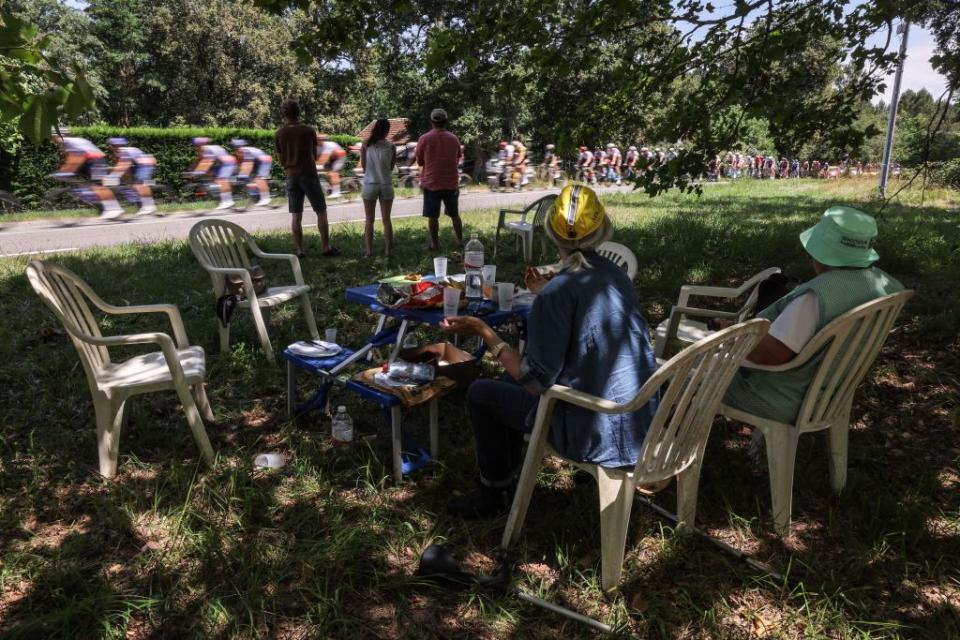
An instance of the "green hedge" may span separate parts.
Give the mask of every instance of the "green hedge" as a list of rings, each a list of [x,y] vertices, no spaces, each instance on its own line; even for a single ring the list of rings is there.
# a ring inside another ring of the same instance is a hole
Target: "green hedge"
[[[228,144],[231,139],[239,137],[273,155],[274,130],[231,128],[124,128],[101,126],[71,127],[71,135],[87,138],[106,151],[108,147],[106,140],[111,137],[126,137],[131,145],[155,156],[157,160],[156,181],[178,189],[184,185],[183,173],[194,163],[196,155],[190,139],[197,136],[209,137],[216,144]],[[61,158],[56,145],[46,140],[41,146],[35,147],[28,143],[22,144],[16,152],[0,152],[0,163],[5,169],[0,175],[0,189],[12,191],[26,207],[41,208],[44,194],[58,183],[46,177],[60,166]],[[346,148],[359,140],[353,135],[331,135],[330,138]],[[275,161],[272,178],[284,179],[283,168]],[[354,164],[348,159],[347,170]]]
[[[929,176],[932,183],[953,189],[960,190],[960,158],[930,164],[930,171]]]

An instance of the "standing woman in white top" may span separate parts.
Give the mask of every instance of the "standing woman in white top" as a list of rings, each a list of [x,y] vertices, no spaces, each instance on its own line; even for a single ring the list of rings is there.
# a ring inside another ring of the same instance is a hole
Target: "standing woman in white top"
[[[389,258],[393,241],[392,224],[390,218],[394,195],[392,172],[395,162],[395,146],[385,138],[390,127],[388,119],[377,119],[369,138],[361,145],[360,160],[364,173],[362,195],[366,217],[364,235],[365,257],[372,257],[376,201],[380,201],[382,218],[384,229],[384,256]]]

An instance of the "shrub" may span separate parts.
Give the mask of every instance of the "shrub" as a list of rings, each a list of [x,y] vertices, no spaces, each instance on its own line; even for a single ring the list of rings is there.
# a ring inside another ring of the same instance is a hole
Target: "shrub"
[[[929,178],[932,183],[954,189],[960,190],[960,157],[945,161],[930,164]]]
[[[88,126],[71,128],[71,134],[86,138],[106,150],[108,137],[126,137],[135,146],[157,158],[156,181],[179,190],[186,183],[182,175],[195,162],[195,152],[190,142],[191,138],[199,136],[209,137],[215,144],[228,144],[231,139],[241,137],[272,155],[274,131],[265,129],[221,128],[196,128],[190,127],[168,128]],[[56,184],[46,177],[57,170],[61,160],[56,144],[46,141],[38,147],[22,143],[14,153],[4,152],[0,158],[5,170],[0,173],[0,189],[13,191],[25,206],[34,208],[42,206],[44,194]],[[346,148],[359,140],[349,135],[331,135],[330,138]],[[274,162],[272,178],[284,179],[283,167]],[[348,161],[347,170],[354,166]]]

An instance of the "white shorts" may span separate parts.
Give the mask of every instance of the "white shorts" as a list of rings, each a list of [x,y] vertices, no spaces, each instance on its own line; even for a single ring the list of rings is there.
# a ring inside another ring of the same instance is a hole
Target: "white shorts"
[[[365,183],[362,188],[361,198],[365,200],[394,200],[394,186],[390,183],[383,184],[379,183]]]

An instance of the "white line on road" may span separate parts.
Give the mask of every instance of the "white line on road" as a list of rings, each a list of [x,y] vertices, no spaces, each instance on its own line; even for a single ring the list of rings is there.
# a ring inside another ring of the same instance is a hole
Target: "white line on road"
[[[29,255],[33,255],[50,254],[66,252],[77,251],[80,249],[75,247],[73,248],[68,248],[45,250],[39,250],[8,254],[0,254],[0,258],[8,258]]]

